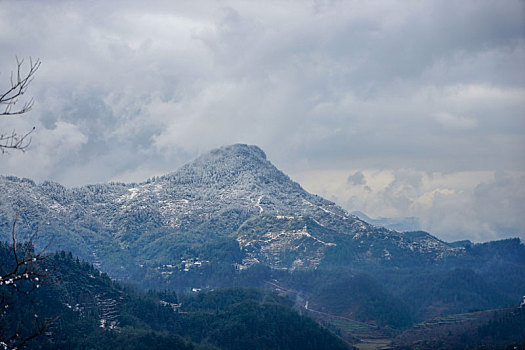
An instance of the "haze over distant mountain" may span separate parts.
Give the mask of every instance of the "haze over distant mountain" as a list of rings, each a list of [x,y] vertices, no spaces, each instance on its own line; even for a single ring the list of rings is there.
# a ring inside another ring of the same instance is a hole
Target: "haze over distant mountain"
[[[352,211],[351,214],[371,224],[402,232],[407,231],[417,231],[421,230],[421,226],[418,217],[395,217],[391,218],[387,217],[372,218],[360,211]]]

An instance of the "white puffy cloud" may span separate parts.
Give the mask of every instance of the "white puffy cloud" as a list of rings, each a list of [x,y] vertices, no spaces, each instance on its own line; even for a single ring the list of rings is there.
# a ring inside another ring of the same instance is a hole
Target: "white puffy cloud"
[[[48,174],[57,174],[63,165],[74,161],[83,145],[87,143],[87,138],[77,126],[66,122],[57,122],[53,129],[37,128],[32,135],[30,150],[24,153],[18,153],[18,151],[10,151],[9,153],[2,155],[2,166],[12,171],[23,173],[24,177],[36,179],[40,178],[41,173]],[[31,130],[23,127],[17,130]]]
[[[372,217],[418,217],[422,228],[447,241],[462,239],[470,239],[477,242],[507,237],[519,237],[525,240],[525,220],[520,211],[525,205],[524,172],[503,172],[475,171],[444,173],[419,171],[412,169],[382,170],[367,169],[363,171],[348,170],[352,178],[357,174],[362,175],[357,182],[344,179],[347,172],[343,170],[306,173],[300,180],[308,190],[319,193],[344,206],[350,211],[357,210],[364,212]]]

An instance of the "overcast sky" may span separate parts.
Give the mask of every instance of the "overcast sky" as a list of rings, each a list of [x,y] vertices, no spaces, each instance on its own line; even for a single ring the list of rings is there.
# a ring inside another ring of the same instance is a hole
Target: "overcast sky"
[[[43,63],[28,93],[36,100],[32,111],[20,118],[0,119],[0,130],[24,131],[36,126],[31,148],[25,153],[0,154],[0,172],[42,181],[48,179],[70,186],[111,181],[142,181],[151,176],[171,172],[198,155],[219,146],[241,142],[260,146],[274,164],[308,189],[351,210],[360,210],[372,217],[418,216],[423,228],[445,240],[469,239],[479,241],[518,236],[525,240],[525,5],[523,1],[87,1],[3,1],[0,9],[0,87],[4,91],[16,58],[39,57]]]

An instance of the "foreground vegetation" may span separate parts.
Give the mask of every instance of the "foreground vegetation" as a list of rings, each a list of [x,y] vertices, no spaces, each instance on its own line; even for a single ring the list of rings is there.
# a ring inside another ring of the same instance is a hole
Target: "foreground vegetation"
[[[471,270],[456,270],[437,272],[423,280],[428,282],[416,290],[419,294],[410,301],[402,295],[412,296],[403,288],[397,296],[369,275],[348,270],[297,272],[276,271],[260,266],[236,273],[230,282],[238,287],[211,288],[198,292],[178,293],[168,289],[140,290],[135,286],[118,283],[86,262],[81,261],[70,253],[60,252],[34,263],[39,271],[48,271],[45,280],[40,281],[37,289],[27,281],[21,281],[18,290],[6,285],[0,286],[6,310],[1,315],[2,340],[17,334],[18,339],[28,339],[41,329],[41,334],[24,344],[28,349],[143,349],[347,349],[354,345],[363,348],[385,347],[430,349],[438,347],[521,346],[525,344],[525,311],[514,308],[456,314],[448,312],[430,319],[421,320],[423,313],[414,306],[424,308],[425,300],[440,302],[442,310],[461,310],[505,301],[505,295],[489,287],[488,283]],[[0,244],[1,269],[8,270],[13,261],[12,246]],[[395,276],[402,280],[404,271]]]
[[[30,294],[24,294],[2,285],[10,311],[3,314],[1,320],[5,337],[10,332],[19,334],[21,338],[29,337],[35,330],[35,316],[48,324],[41,335],[28,342],[25,347],[32,349],[141,349],[147,348],[171,349],[348,349],[347,345],[311,319],[294,311],[292,302],[272,292],[242,288],[230,288],[179,297],[173,292],[165,291],[140,292],[130,287],[123,287],[87,263],[79,261],[70,254],[62,252],[49,256],[44,263],[45,268],[53,272],[48,281]],[[9,246],[1,245],[2,257],[9,258]],[[3,261],[2,266],[8,265],[10,261]]]

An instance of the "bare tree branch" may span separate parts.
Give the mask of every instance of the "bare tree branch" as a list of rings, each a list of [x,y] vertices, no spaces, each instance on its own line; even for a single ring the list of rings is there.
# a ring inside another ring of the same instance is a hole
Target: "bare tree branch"
[[[11,116],[17,116],[28,112],[32,109],[34,102],[32,98],[25,102],[17,109],[17,105],[29,86],[33,80],[35,75],[41,64],[40,60],[33,61],[30,57],[29,62],[29,71],[23,73],[24,60],[20,60],[16,57],[17,66],[16,71],[11,73],[10,82],[10,87],[4,92],[0,94],[0,117]],[[35,130],[34,126],[30,131],[23,134],[19,134],[14,131],[10,133],[0,133],[0,147],[1,153],[5,153],[11,149],[25,151],[31,143],[31,139],[30,134]]]
[[[25,93],[28,87],[33,80],[36,72],[39,68],[42,62],[38,59],[34,62],[30,57],[30,65],[29,70],[26,74],[22,73],[22,67],[24,63],[24,60],[20,60],[16,57],[17,65],[16,73],[12,72],[10,82],[10,88],[2,94],[0,96],[0,105],[5,106],[4,111],[0,112],[0,116],[19,115],[30,111],[34,103],[33,98],[23,104],[21,108],[17,109],[14,109],[15,105],[19,102],[19,98]]]
[[[19,150],[23,152],[28,148],[32,140],[30,136],[35,129],[34,126],[30,131],[24,134],[17,134],[14,130],[9,134],[0,134],[0,153],[6,153],[10,149],[14,149]]]
[[[33,316],[32,327],[29,333],[27,327],[27,315],[22,317],[12,308],[17,305],[16,300],[21,296],[27,297],[44,283],[52,283],[51,272],[46,266],[47,255],[44,254],[49,246],[37,253],[35,252],[33,240],[37,231],[32,234],[28,241],[23,243],[17,242],[16,229],[18,218],[18,213],[13,221],[11,232],[11,246],[2,243],[6,260],[0,261],[0,349],[18,349],[36,337],[44,333],[54,320],[45,318],[41,320],[36,312]],[[32,98],[25,102],[20,107],[17,105],[31,83],[42,62],[38,59],[34,62],[30,57],[29,64],[29,71],[23,72],[24,61],[16,58],[17,65],[16,72],[11,72],[10,86],[6,91],[0,94],[0,117],[13,116],[18,116],[28,112],[32,109],[34,102]],[[10,133],[0,133],[0,152],[5,153],[11,149],[25,151],[31,143],[31,135],[35,128],[34,126],[29,132],[18,134],[14,130]],[[21,329],[22,324],[27,328]],[[8,257],[12,254],[12,259]]]

